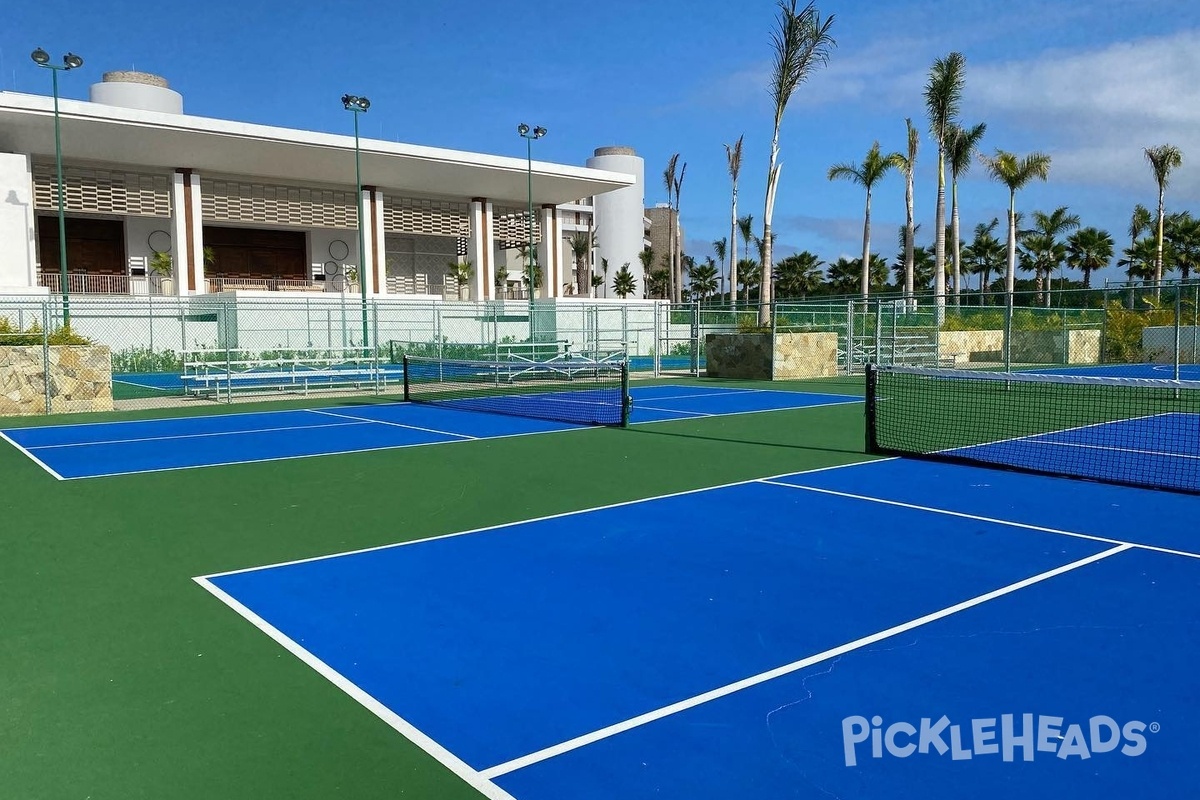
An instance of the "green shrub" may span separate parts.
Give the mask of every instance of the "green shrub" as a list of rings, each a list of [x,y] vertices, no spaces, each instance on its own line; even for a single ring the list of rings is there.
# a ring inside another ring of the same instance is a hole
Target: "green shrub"
[[[88,345],[95,344],[92,340],[73,331],[69,326],[65,325],[52,330],[48,336],[44,336],[42,328],[36,321],[30,324],[28,328],[22,331],[7,318],[0,318],[0,345],[15,346],[39,346],[43,344],[45,339],[51,345]]]

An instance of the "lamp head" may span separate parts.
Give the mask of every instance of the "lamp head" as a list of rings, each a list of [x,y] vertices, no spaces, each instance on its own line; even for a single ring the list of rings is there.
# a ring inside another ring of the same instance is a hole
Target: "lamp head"
[[[541,138],[547,134],[547,129],[539,126],[534,129],[534,138]]]
[[[69,70],[83,66],[83,59],[79,56],[73,53],[67,53],[63,58],[65,69]]]
[[[43,48],[37,48],[31,53],[31,57],[34,62],[39,65],[44,66],[48,64],[50,60],[49,54]]]
[[[370,106],[370,101],[366,97],[362,97],[346,94],[341,97],[345,110],[364,112],[368,110]]]
[[[523,137],[529,133],[530,129],[528,125],[524,123],[520,123],[517,128],[519,135]]]

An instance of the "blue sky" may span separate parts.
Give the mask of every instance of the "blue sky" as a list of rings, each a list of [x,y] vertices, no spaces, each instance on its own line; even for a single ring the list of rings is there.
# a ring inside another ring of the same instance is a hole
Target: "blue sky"
[[[672,152],[688,165],[681,202],[689,252],[702,258],[728,229],[729,183],[723,146],[746,134],[739,209],[761,223],[772,110],[767,92],[773,0],[611,0],[596,4],[346,0],[333,3],[211,0],[204,4],[118,0],[102,3],[76,1],[11,3],[0,31],[0,88],[48,94],[48,77],[27,56],[38,45],[57,55],[72,49],[87,60],[82,71],[64,76],[63,95],[82,99],[103,71],[134,68],[164,75],[184,96],[187,113],[315,130],[349,132],[351,121],[337,99],[347,91],[372,99],[363,134],[384,139],[518,156],[525,152],[514,126],[521,120],[550,128],[535,158],[581,165],[598,145],[630,144],[646,159],[648,205],[666,200],[660,176]],[[916,189],[916,218],[933,230],[937,157],[927,132],[922,90],[930,63],[955,49],[968,61],[962,121],[988,123],[985,150],[1046,151],[1053,159],[1048,183],[1024,190],[1018,202],[1025,211],[1068,205],[1086,224],[1107,228],[1122,247],[1133,203],[1154,207],[1157,192],[1141,148],[1169,141],[1183,149],[1184,161],[1168,188],[1167,210],[1200,209],[1200,10],[1193,0],[1088,0],[1072,3],[843,0],[818,3],[838,42],[829,66],[798,89],[785,117],[781,140],[782,177],[776,209],[777,255],[809,248],[827,261],[861,252],[862,192],[857,186],[824,178],[831,163],[860,160],[875,139],[888,151],[904,148],[904,117],[912,117],[922,133]],[[904,179],[893,174],[875,189],[873,247],[891,261],[904,214]],[[975,166],[960,187],[964,231],[1004,213],[1008,193]],[[1098,276],[1117,278],[1115,267]]]

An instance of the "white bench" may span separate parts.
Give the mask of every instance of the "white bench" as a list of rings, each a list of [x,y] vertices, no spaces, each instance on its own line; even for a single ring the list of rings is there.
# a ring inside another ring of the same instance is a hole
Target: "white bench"
[[[311,391],[341,389],[361,389],[369,387],[376,391],[388,385],[402,383],[402,372],[399,368],[387,369],[387,365],[363,359],[358,349],[336,350],[288,351],[294,355],[275,358],[256,357],[244,350],[229,350],[227,358],[225,352],[209,350],[184,353],[182,381],[186,393],[197,397],[230,398],[234,392],[280,392],[297,391],[307,395]]]

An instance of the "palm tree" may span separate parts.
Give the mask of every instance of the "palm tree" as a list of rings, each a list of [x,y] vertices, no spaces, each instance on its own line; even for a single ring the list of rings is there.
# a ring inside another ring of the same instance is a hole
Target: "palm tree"
[[[763,264],[768,252],[768,247],[773,247],[777,234],[772,231],[769,242],[761,237],[754,237],[754,244],[759,257],[758,265]],[[765,279],[768,285],[766,291],[769,293],[773,287],[773,270],[764,270],[760,269],[759,274],[756,278],[755,283],[760,286],[760,298],[763,291],[761,281]]]
[[[902,166],[903,158],[902,154],[895,152],[882,156],[878,141],[875,141],[861,164],[844,163],[832,166],[828,172],[828,179],[832,181],[840,178],[849,180],[865,188],[866,198],[863,233],[863,255],[860,261],[863,265],[861,279],[861,292],[864,299],[868,297],[870,283],[867,266],[870,254],[870,232],[871,202],[873,187],[890,169]]]
[[[636,292],[636,279],[631,271],[629,262],[625,262],[615,275],[612,288],[617,295],[623,299]]]
[[[694,265],[689,271],[689,275],[692,295],[695,300],[702,301],[707,299],[716,292],[718,267],[713,257],[708,257],[703,265]]]
[[[670,158],[663,174],[664,185],[667,191],[668,245],[667,263],[668,273],[667,288],[668,296],[673,302],[676,294],[674,262],[675,246],[675,228],[673,217],[673,207],[672,202],[676,180],[676,172],[679,153],[675,153]]]
[[[577,290],[580,295],[586,295],[590,294],[591,281],[590,280],[591,272],[590,268],[591,252],[593,248],[593,242],[590,230],[573,232],[568,238],[568,242],[575,265]]]
[[[1015,280],[1017,228],[1016,193],[1034,178],[1046,180],[1049,171],[1051,160],[1049,155],[1037,152],[1021,158],[1010,152],[997,149],[995,156],[989,157],[981,154],[980,158],[992,179],[1003,183],[1008,187],[1010,194],[1008,221],[1006,279],[1006,291],[1008,305],[1012,305]]]
[[[592,276],[593,287],[606,287],[609,268],[609,264],[608,259],[601,257],[601,268],[603,275],[601,276]],[[597,282],[597,278],[601,278],[598,284]]]
[[[1180,270],[1181,279],[1186,281],[1190,278],[1192,271],[1200,266],[1200,219],[1193,218],[1187,211],[1171,215],[1167,222],[1166,233],[1168,243],[1174,255],[1175,264]]]
[[[1131,282],[1135,279],[1139,279],[1144,282],[1153,279],[1155,262],[1157,255],[1157,245],[1155,240],[1147,237],[1137,240],[1128,248],[1123,251],[1124,257],[1118,261],[1118,265],[1126,268],[1126,273]]]
[[[906,305],[911,304],[914,290],[914,252],[916,227],[914,223],[914,172],[919,143],[919,132],[913,125],[911,118],[906,118],[907,136],[907,152],[902,165],[906,180],[906,225],[904,229],[904,269],[903,282]]]
[[[868,281],[869,285],[876,289],[881,289],[886,285],[888,277],[888,268],[886,260],[882,258],[879,254],[871,254],[869,262]],[[862,258],[852,260],[859,270],[860,282],[864,271],[862,267]]]
[[[753,232],[753,215],[747,214],[737,220],[737,226],[743,242],[743,251],[747,258],[739,259],[733,273],[738,282],[746,287],[745,302],[748,302],[749,290],[751,283],[747,281],[744,273],[746,262],[754,260],[749,258],[751,241],[755,239]],[[731,277],[731,293],[736,299],[736,285]],[[754,262],[756,267],[758,262]]]
[[[448,261],[448,274],[455,279],[458,299],[463,300],[463,290],[468,287],[473,273],[473,265],[471,260],[461,262],[455,261]]]
[[[743,295],[744,303],[749,304],[750,289],[759,284],[760,277],[759,262],[753,259],[747,258],[739,259],[739,269],[738,276],[740,284],[743,286]]]
[[[965,129],[957,125],[952,126],[950,141],[947,155],[951,173],[951,239],[954,244],[953,251],[953,290],[957,303],[960,292],[961,270],[961,250],[959,240],[959,224],[958,181],[960,176],[966,174],[977,151],[979,144],[986,130],[986,123],[980,123],[971,128]]]
[[[1140,204],[1136,204],[1131,216],[1128,232],[1130,236],[1130,247],[1133,247],[1137,240],[1144,234],[1150,230],[1152,223],[1152,218],[1148,209],[1144,206]]]
[[[1165,190],[1168,184],[1170,172],[1182,165],[1182,154],[1178,147],[1168,144],[1153,147],[1144,148],[1145,157],[1150,164],[1158,187],[1158,197],[1156,254],[1154,272],[1154,282],[1159,285],[1163,279],[1163,253],[1164,231],[1164,204]],[[1156,300],[1159,294],[1156,287]]]
[[[712,242],[712,245],[717,262],[721,268],[719,275],[719,281],[720,285],[719,290],[720,294],[724,295],[724,285],[725,277],[724,268],[726,264],[726,258],[728,251],[728,240],[724,237]]]
[[[1050,214],[1039,211],[1034,212],[1034,230],[1024,238],[1024,242],[1029,250],[1034,267],[1037,296],[1036,304],[1043,304],[1048,308],[1050,304],[1049,291],[1043,295],[1043,278],[1048,284],[1052,277],[1054,269],[1063,263],[1067,255],[1066,245],[1058,239],[1061,234],[1078,228],[1080,224],[1078,215],[1069,213],[1066,206],[1058,208]]]
[[[821,260],[813,253],[805,251],[787,257],[777,263],[775,269],[775,282],[781,297],[804,299],[808,293],[816,290],[822,282]]]
[[[963,250],[968,272],[980,276],[980,305],[983,305],[983,296],[989,283],[992,272],[1002,268],[1005,256],[1004,247],[993,235],[999,221],[996,217],[989,223],[980,223],[975,226],[972,242]]]
[[[1112,258],[1114,250],[1114,241],[1109,233],[1094,227],[1087,227],[1078,230],[1071,234],[1067,241],[1067,266],[1082,271],[1084,287],[1089,289],[1091,273],[1108,265]]]
[[[738,182],[742,161],[744,133],[733,146],[725,144],[727,158],[728,170],[732,184],[731,225],[729,239],[729,280],[731,308],[736,310],[737,257],[736,233],[739,220],[737,214]],[[724,263],[724,256],[720,256],[720,260]]]
[[[770,91],[774,104],[773,131],[766,188],[762,238],[765,243],[764,257],[761,261],[761,275],[760,302],[758,320],[760,326],[766,326],[771,320],[770,295],[773,238],[771,227],[781,165],[778,163],[780,130],[785,110],[795,89],[809,77],[816,68],[827,65],[831,47],[836,45],[829,32],[834,20],[832,15],[823,21],[814,3],[810,3],[801,11],[797,11],[797,0],[779,0],[779,13],[776,30],[772,34],[774,57]]]
[[[861,281],[861,270],[858,261],[841,256],[837,261],[829,265],[827,273],[827,278],[831,291],[835,294],[851,294]]]
[[[941,231],[945,226],[945,155],[950,142],[950,135],[960,108],[965,80],[963,73],[965,66],[965,59],[961,53],[952,52],[947,57],[936,59],[931,68],[925,91],[925,99],[931,134],[938,148],[938,181],[935,223],[935,231]],[[944,275],[945,249],[944,239],[938,237],[934,243],[935,261],[935,301],[939,309],[945,304],[945,279]]]

